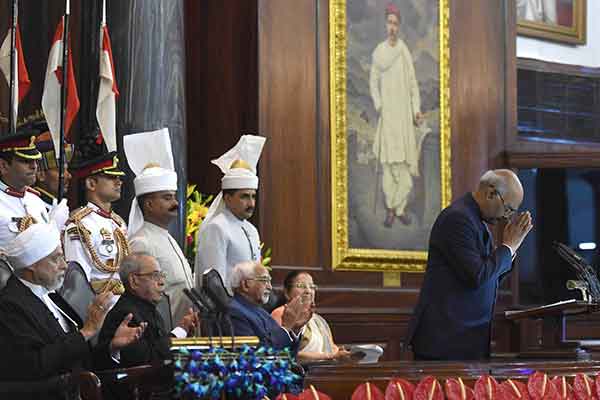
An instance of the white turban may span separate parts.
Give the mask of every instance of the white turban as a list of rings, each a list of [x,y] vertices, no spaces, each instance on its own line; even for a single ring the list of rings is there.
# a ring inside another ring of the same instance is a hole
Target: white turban
[[[134,180],[135,195],[140,196],[145,194],[163,191],[177,191],[177,175],[175,171],[160,167],[151,164],[140,173]]]
[[[259,180],[256,174],[256,169],[266,138],[254,135],[242,135],[239,141],[234,147],[217,159],[210,161],[219,167],[224,175],[221,181],[222,190],[232,189],[257,189]],[[225,207],[223,200],[223,193],[221,191],[213,201],[199,230],[202,231],[209,221],[222,212]]]
[[[60,234],[55,224],[51,223],[36,223],[17,235],[6,247],[4,251],[11,266],[16,270],[25,268],[46,257],[55,251],[61,245]]]
[[[128,224],[128,237],[133,236],[142,226],[144,221],[143,214],[137,200],[137,196],[162,191],[177,191],[177,175],[174,170],[174,166],[168,129],[164,128],[160,130],[136,134],[126,135],[123,140],[125,152],[129,166],[136,176],[134,180],[135,196],[131,206]]]

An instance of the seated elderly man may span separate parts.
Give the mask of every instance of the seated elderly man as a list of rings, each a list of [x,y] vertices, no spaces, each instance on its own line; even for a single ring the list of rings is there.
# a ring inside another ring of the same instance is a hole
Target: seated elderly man
[[[0,294],[0,345],[2,349],[2,362],[0,366],[0,380],[10,381],[39,380],[56,376],[91,365],[92,358],[109,358],[111,354],[132,343],[144,332],[144,325],[128,328],[132,315],[124,315],[112,335],[102,346],[91,347],[89,341],[100,329],[107,313],[112,294],[106,293],[97,296],[89,308],[87,320],[83,324],[76,312],[58,295],[52,291],[61,286],[67,266],[62,253],[59,231],[54,224],[34,224],[19,234],[3,250],[15,271]],[[78,399],[78,393],[44,393],[43,399]],[[5,398],[34,399],[41,398],[39,393],[28,396],[21,394]]]
[[[121,280],[125,287],[125,292],[108,314],[99,335],[99,344],[102,345],[110,341],[124,316],[133,314],[132,322],[136,324],[143,322],[148,324],[139,341],[121,349],[119,354],[114,357],[119,361],[111,360],[109,365],[97,364],[97,368],[130,367],[170,359],[170,337],[185,337],[193,332],[199,324],[197,313],[190,309],[173,331],[169,333],[165,327],[165,322],[156,307],[162,298],[165,287],[165,274],[161,269],[155,257],[143,252],[137,252],[129,255],[124,259],[119,272]],[[106,361],[106,358],[100,359]]]
[[[302,303],[302,298],[298,297],[287,304],[282,314],[282,321],[281,326],[260,306],[267,302],[272,289],[271,278],[267,269],[259,262],[246,262],[237,264],[234,268],[230,278],[231,286],[234,292],[234,297],[230,304],[229,311],[236,336],[257,336],[263,345],[278,349],[289,348],[295,353],[298,348],[301,330],[311,317],[311,302]]]

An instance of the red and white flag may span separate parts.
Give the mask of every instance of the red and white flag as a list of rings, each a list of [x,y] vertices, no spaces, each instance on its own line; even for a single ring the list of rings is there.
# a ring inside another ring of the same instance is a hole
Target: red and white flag
[[[18,109],[18,105],[28,92],[30,88],[31,84],[25,62],[23,53],[19,26],[17,23],[16,34],[16,56],[13,61],[12,70],[13,70],[16,84],[12,93],[13,114],[14,118],[13,121],[17,121]],[[0,48],[0,68],[10,88],[11,68],[11,31],[10,28]]]
[[[60,138],[61,104],[60,100],[61,96],[63,67],[63,32],[64,16],[58,26],[55,33],[49,55],[48,63],[46,71],[44,89],[42,97],[42,108],[52,136],[54,146],[57,150],[63,144],[59,144]],[[74,73],[71,50],[69,40],[67,78],[67,90],[65,124],[65,139],[69,142],[69,131],[80,107],[80,103],[77,92],[77,88]]]
[[[116,99],[119,95],[114,69],[113,59],[110,39],[107,26],[104,24],[101,28],[100,32],[101,44],[100,52],[99,75],[100,79],[96,111],[96,115],[102,136],[109,152],[116,151],[117,147],[116,132]]]

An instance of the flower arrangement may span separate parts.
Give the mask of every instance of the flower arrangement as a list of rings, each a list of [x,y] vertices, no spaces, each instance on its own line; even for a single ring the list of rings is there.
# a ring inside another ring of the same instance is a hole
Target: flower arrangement
[[[264,242],[261,242],[260,246],[261,252],[261,261],[264,267],[271,271],[272,269],[270,265],[271,263],[271,259],[272,249],[270,248],[266,248],[265,250]]]
[[[186,228],[185,232],[186,236],[185,247],[185,255],[193,266],[197,246],[197,237],[200,226],[207,214],[211,203],[214,197],[211,195],[204,195],[198,191],[195,184],[187,184],[186,207]]]
[[[255,348],[244,345],[237,351],[233,352],[217,347],[212,347],[205,350],[189,350],[184,347],[173,353],[175,372],[175,390],[178,398],[187,399],[221,399],[225,393],[227,399],[262,399],[269,393],[279,393],[284,392],[301,381],[301,377],[292,372],[292,357],[289,350],[277,351],[270,348],[261,347]]]

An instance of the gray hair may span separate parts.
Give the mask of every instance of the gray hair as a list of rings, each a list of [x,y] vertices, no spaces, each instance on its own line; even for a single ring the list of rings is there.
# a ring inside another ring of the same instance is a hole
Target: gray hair
[[[155,260],[155,259],[150,253],[141,251],[139,252],[134,252],[130,254],[124,258],[119,269],[119,275],[122,282],[127,288],[129,280],[129,275],[130,275],[139,271],[142,265],[141,262],[141,258],[145,257],[149,257]]]
[[[489,187],[494,187],[500,194],[504,194],[508,191],[508,186],[505,177],[497,173],[493,170],[489,170],[483,174],[480,179],[479,183],[479,187],[482,188],[486,186]]]
[[[248,261],[246,262],[242,262],[235,265],[232,272],[230,276],[230,285],[233,290],[238,289],[241,285],[242,281],[249,279],[254,278],[256,274],[256,268],[259,263],[252,261]]]

